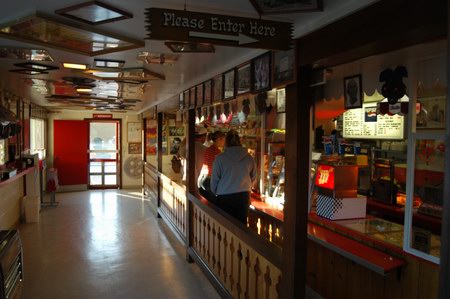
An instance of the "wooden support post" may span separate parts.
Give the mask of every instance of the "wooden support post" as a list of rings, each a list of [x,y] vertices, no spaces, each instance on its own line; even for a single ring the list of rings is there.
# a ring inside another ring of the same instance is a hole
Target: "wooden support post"
[[[157,167],[158,173],[162,173],[162,135],[164,112],[159,112],[157,115]],[[157,211],[160,206],[161,200],[161,180],[158,174],[157,206]],[[158,211],[157,213],[157,217],[161,219],[161,217]]]
[[[304,298],[306,286],[306,259],[307,237],[307,221],[310,168],[309,164],[310,150],[310,114],[311,100],[310,89],[308,82],[311,71],[309,67],[304,67],[299,69],[298,84],[286,86],[286,175],[287,179],[285,185],[285,193],[286,201],[284,209],[284,222],[283,226],[284,232],[282,273],[281,298]]]
[[[439,290],[439,298],[443,299],[446,298],[450,298],[450,238],[449,231],[450,233],[450,201],[448,200],[450,196],[450,116],[450,105],[446,104],[446,125],[445,148],[444,190],[443,213],[441,237],[441,254]],[[448,44],[447,49],[447,99],[450,99],[450,90],[448,86],[450,86],[450,43],[447,34],[447,42]],[[450,14],[450,5],[447,6],[447,14],[448,32],[450,32],[450,22],[448,18]]]
[[[193,205],[188,196],[189,193],[195,193],[197,186],[196,187],[195,168],[195,110],[191,108],[188,112],[188,125],[186,137],[186,159],[187,163],[186,172],[187,173],[186,178],[187,182],[186,183],[187,188],[186,191],[186,253],[186,260],[189,262],[193,262],[193,260],[189,254],[189,250],[193,245],[194,240],[193,239]]]

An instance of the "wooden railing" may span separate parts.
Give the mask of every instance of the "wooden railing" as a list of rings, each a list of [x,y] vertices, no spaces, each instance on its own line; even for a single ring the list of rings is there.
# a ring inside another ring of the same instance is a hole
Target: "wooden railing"
[[[192,220],[191,236],[193,243],[189,251],[190,255],[216,279],[224,289],[225,293],[233,298],[279,298],[279,286],[281,279],[281,248],[268,241],[261,238],[221,210],[214,206],[197,198],[196,196],[189,194],[189,199],[192,204]]]
[[[179,185],[171,180],[171,179],[160,173],[159,175],[160,181],[160,205],[158,209],[159,214],[168,220],[169,220],[178,233],[181,238],[185,240],[187,235],[186,230],[186,191],[184,187]]]
[[[262,236],[271,242],[281,247],[283,240],[283,223],[282,221],[263,212],[256,209],[249,208],[248,213],[248,227],[253,231]]]
[[[186,245],[189,237],[192,242],[188,250],[189,254],[217,283],[217,287],[221,289],[223,297],[244,298],[279,298],[279,286],[281,278],[281,248],[268,240],[263,239],[256,233],[239,223],[233,218],[215,206],[202,199],[190,194],[191,210],[190,219],[187,218],[187,207],[186,191],[184,187],[179,185],[163,174],[159,173],[159,194],[160,198],[158,212],[177,234]],[[260,215],[248,218],[264,223],[263,217]],[[189,220],[191,225],[189,235],[187,229]],[[269,232],[269,229],[263,228],[262,232]]]
[[[146,163],[144,167],[144,191],[146,195],[148,195],[153,204],[155,208],[157,207],[158,191],[158,172],[156,168],[150,164]]]

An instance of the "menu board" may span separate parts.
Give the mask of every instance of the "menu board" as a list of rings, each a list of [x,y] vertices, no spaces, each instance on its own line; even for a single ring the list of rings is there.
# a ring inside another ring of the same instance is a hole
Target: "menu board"
[[[372,103],[368,104],[364,104],[362,108],[350,109],[343,114],[343,137],[346,138],[369,139],[404,139],[404,116],[398,115],[392,115],[384,114],[386,115],[377,114],[377,108],[376,103]]]

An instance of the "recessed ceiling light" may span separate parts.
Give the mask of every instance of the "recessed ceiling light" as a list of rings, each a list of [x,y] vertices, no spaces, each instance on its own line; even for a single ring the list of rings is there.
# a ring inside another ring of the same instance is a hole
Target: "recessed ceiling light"
[[[96,67],[107,68],[122,68],[125,63],[125,61],[118,60],[102,59],[94,59],[95,65]]]
[[[44,74],[48,74],[48,72],[36,70],[26,69],[13,69],[15,70],[10,70],[10,72],[14,72],[23,74],[32,75]]]
[[[14,66],[21,67],[28,69],[39,71],[57,70],[59,68],[55,66],[47,65],[34,62],[26,62],[22,63],[18,63],[14,64]]]
[[[67,62],[63,62],[62,64],[64,68],[65,68],[73,69],[84,70],[88,69],[88,65],[86,64],[73,63]]]
[[[119,78],[121,74],[121,72],[102,71],[96,70],[87,70],[85,73],[101,79],[110,79]]]
[[[90,93],[92,92],[92,88],[76,88],[77,93]]]

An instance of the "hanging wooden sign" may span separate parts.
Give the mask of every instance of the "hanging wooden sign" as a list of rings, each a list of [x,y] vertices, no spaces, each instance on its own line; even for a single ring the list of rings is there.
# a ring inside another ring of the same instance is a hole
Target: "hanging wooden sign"
[[[229,46],[279,50],[287,50],[291,48],[293,27],[291,23],[248,18],[194,12],[154,8],[148,8],[146,12],[147,29],[148,33],[147,39],[182,41],[201,43],[206,43]]]

